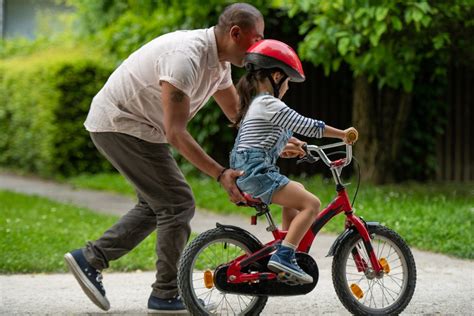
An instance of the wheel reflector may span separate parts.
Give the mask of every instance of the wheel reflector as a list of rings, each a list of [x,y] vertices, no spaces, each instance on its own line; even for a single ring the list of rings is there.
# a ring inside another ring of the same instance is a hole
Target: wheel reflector
[[[208,270],[204,271],[204,281],[205,287],[209,289],[213,287],[214,286],[213,279],[213,275],[211,270],[207,269]]]
[[[386,274],[388,274],[390,271],[390,267],[386,259],[385,258],[381,258],[380,257],[379,262],[383,269]]]
[[[364,295],[363,291],[361,289],[358,285],[354,284],[351,284],[350,288],[351,288],[352,293],[359,299],[361,299]]]

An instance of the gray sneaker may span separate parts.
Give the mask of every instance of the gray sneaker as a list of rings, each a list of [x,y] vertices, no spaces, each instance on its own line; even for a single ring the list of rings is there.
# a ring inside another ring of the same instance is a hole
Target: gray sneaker
[[[86,295],[90,298],[92,302],[100,308],[106,311],[110,309],[110,304],[106,296],[102,281],[102,276],[101,272],[90,265],[86,260],[81,249],[78,249],[65,254],[64,258],[70,270],[76,279]]]

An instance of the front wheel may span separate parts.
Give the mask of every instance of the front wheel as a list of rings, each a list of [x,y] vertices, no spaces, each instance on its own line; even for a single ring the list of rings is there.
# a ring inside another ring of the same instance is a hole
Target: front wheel
[[[332,274],[334,286],[339,299],[350,312],[357,315],[378,315],[399,314],[406,308],[413,295],[416,283],[416,267],[412,253],[405,241],[395,232],[383,226],[370,226],[369,233],[372,238],[371,242],[376,255],[383,268],[383,272],[377,276],[373,270],[363,240],[356,231],[347,238],[336,251],[332,266]],[[363,271],[357,268],[353,253],[358,253],[367,265]]]
[[[202,233],[187,246],[183,253],[179,264],[178,277],[178,287],[184,303],[192,315],[207,315],[211,314],[226,315],[258,315],[263,310],[268,298],[265,296],[255,296],[232,294],[219,291],[213,283],[213,274],[218,266],[225,264],[242,255],[252,253],[262,248],[256,241],[249,236],[240,232],[232,230],[227,230],[220,227]]]

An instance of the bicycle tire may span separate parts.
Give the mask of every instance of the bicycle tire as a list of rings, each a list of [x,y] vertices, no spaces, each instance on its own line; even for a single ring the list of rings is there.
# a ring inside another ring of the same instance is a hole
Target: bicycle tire
[[[369,232],[373,240],[375,239],[391,243],[398,256],[400,263],[400,268],[406,270],[406,281],[401,282],[401,292],[393,303],[385,307],[383,306],[384,296],[387,300],[390,295],[387,289],[387,295],[383,294],[385,285],[383,281],[378,282],[376,278],[374,279],[382,290],[382,308],[370,307],[362,304],[350,287],[347,275],[348,262],[353,248],[362,240],[360,236],[356,231],[343,242],[336,252],[334,258],[332,265],[332,276],[335,289],[340,301],[350,312],[356,315],[391,315],[401,313],[409,303],[413,296],[416,285],[416,267],[413,255],[410,249],[404,240],[395,231],[383,226],[369,227]],[[373,288],[370,287],[370,280],[366,279],[370,290],[364,293],[374,295],[373,291],[376,286],[374,282]],[[395,278],[388,273],[383,277]],[[361,282],[363,281],[364,274],[362,273]],[[373,249],[377,252],[375,245]],[[361,248],[365,253],[365,248]]]

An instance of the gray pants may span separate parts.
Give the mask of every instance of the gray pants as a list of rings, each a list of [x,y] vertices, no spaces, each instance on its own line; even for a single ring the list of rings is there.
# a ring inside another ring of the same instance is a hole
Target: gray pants
[[[112,164],[116,169],[132,183],[136,190],[138,199],[138,203],[113,226],[109,229],[97,240],[93,242],[89,242],[83,250],[87,260],[91,265],[100,270],[108,267],[109,261],[117,259],[128,253],[151,233],[157,229],[156,253],[158,258],[156,262],[156,280],[152,286],[152,295],[161,298],[170,298],[177,295],[177,263],[190,235],[190,221],[194,214],[195,204],[192,192],[184,177],[171,154],[167,144],[154,144],[122,133],[104,132],[102,133],[91,133],[91,138],[98,149]]]

